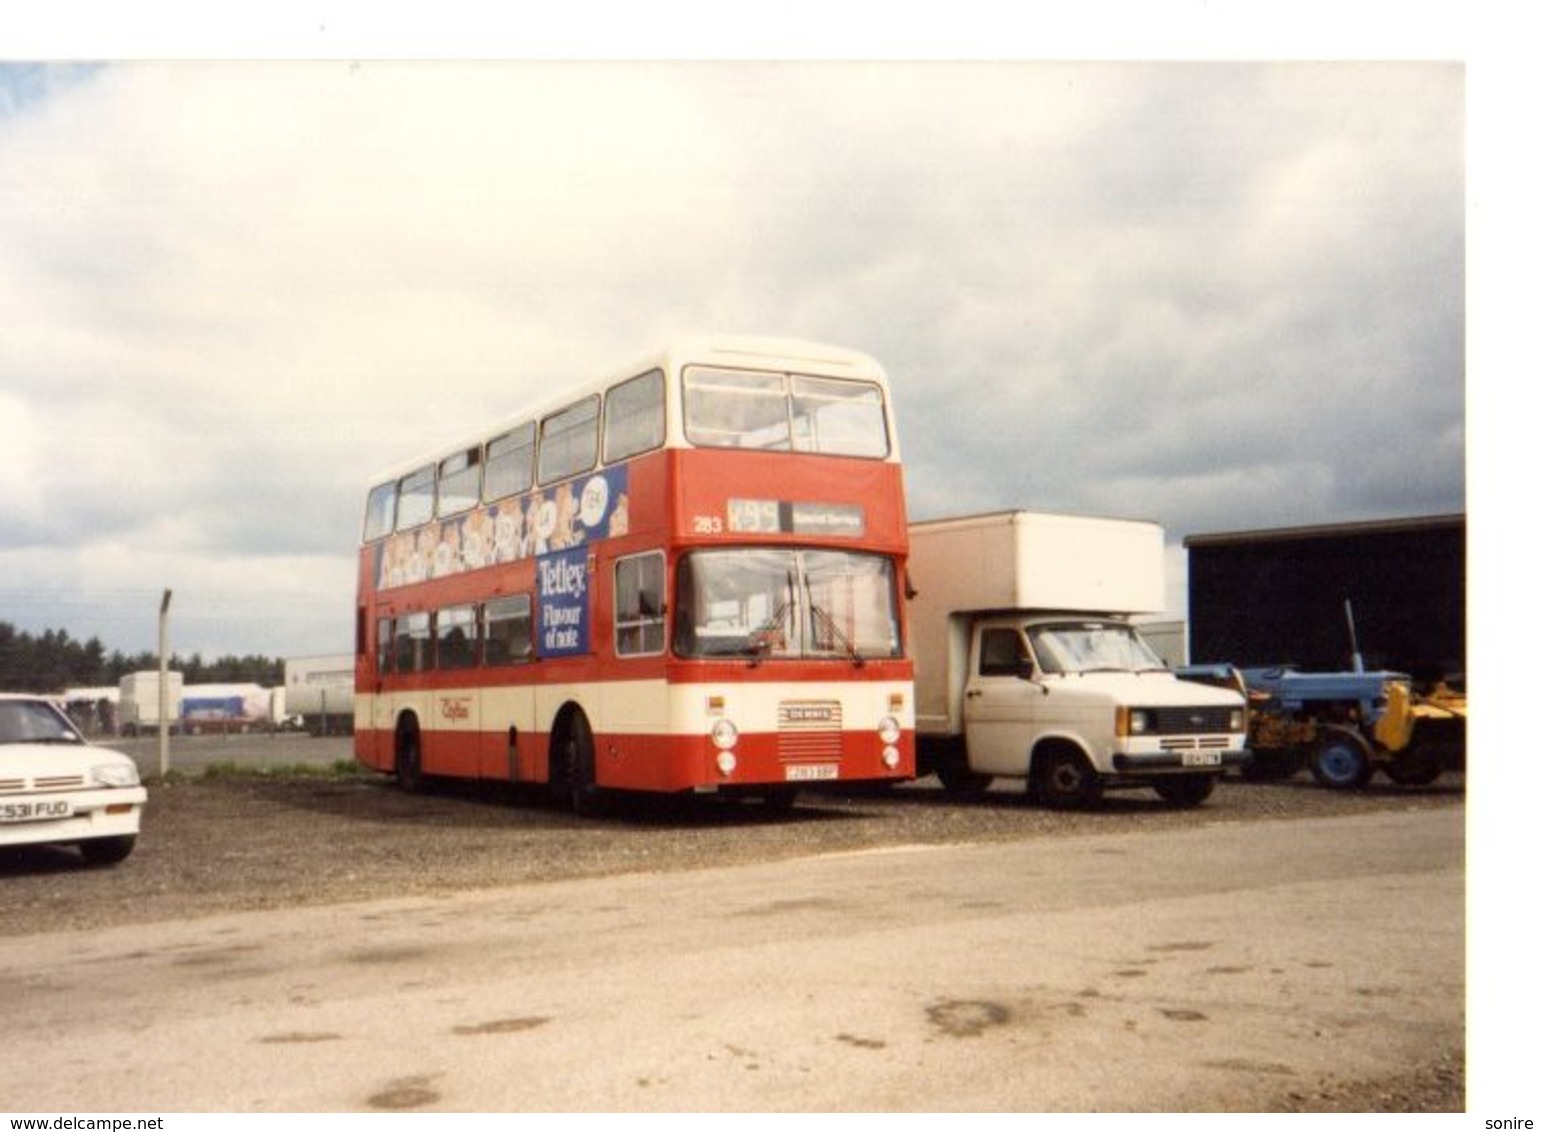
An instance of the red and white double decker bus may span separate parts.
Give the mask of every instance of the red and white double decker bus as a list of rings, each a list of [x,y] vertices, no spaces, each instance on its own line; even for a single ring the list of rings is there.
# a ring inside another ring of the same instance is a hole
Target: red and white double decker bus
[[[904,648],[901,589],[908,543],[901,466],[888,385],[880,366],[861,353],[812,343],[756,338],[683,340],[649,359],[382,476],[369,493],[357,581],[356,758],[415,790],[427,775],[548,784],[585,812],[603,790],[741,794],[785,805],[805,783],[905,779],[914,775],[912,669]]]

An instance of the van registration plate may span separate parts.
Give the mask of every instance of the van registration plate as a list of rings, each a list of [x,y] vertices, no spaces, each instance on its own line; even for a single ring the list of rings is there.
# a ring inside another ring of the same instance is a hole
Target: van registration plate
[[[1222,755],[1220,751],[1189,751],[1182,753],[1181,764],[1185,767],[1213,767],[1222,765]]]

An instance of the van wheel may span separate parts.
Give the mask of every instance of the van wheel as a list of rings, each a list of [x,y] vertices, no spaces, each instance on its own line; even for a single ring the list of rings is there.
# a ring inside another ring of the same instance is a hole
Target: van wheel
[[[1049,807],[1061,809],[1092,806],[1102,797],[1102,783],[1084,756],[1079,752],[1058,749],[1036,759],[1036,770],[1030,781],[1034,789],[1036,800]]]
[[[1208,774],[1178,775],[1161,779],[1153,783],[1153,788],[1161,799],[1175,807],[1186,808],[1198,806],[1208,799],[1214,791],[1216,777]]]

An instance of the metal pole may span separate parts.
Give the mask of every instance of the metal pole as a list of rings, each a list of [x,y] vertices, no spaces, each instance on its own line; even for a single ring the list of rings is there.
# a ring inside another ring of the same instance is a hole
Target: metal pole
[[[161,778],[165,777],[170,769],[169,735],[170,731],[170,702],[168,672],[168,635],[169,609],[173,592],[168,588],[164,593],[160,608],[158,649],[159,655],[159,767]]]

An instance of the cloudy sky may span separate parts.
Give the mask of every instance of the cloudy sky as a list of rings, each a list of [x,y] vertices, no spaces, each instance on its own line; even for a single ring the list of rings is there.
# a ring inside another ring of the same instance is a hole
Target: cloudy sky
[[[884,363],[895,385],[913,517],[1013,506],[1157,519],[1176,541],[1200,532],[1455,512],[1465,508],[1465,68],[1451,63],[522,62],[147,62],[43,67],[16,60],[0,66],[0,616],[29,630],[55,627],[132,652],[153,647],[160,591],[172,588],[176,651],[287,656],[347,651],[358,518],[370,476],[688,330],[795,335],[864,349]],[[1182,614],[1183,555],[1173,554],[1173,612]]]

